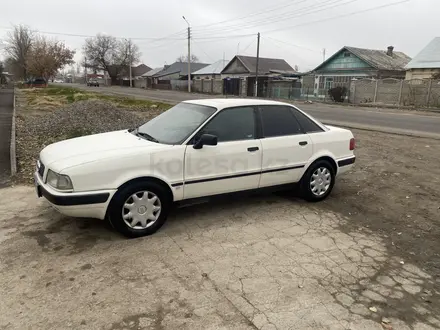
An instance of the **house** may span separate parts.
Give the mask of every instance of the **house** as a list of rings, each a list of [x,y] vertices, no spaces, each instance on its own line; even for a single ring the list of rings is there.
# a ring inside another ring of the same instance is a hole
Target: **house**
[[[249,56],[236,55],[225,67],[221,73],[224,80],[224,93],[226,94],[254,96],[255,92],[255,77],[257,69],[257,58]],[[259,58],[258,63],[258,95],[260,96],[264,95],[269,79],[295,73],[295,70],[283,59],[263,58]]]
[[[415,79],[431,79],[435,75],[440,75],[440,37],[436,37],[414,58],[409,62],[405,68],[407,69],[406,74],[406,80]]]
[[[119,85],[130,86],[130,73],[129,66],[113,65],[108,66],[108,73],[111,78],[112,76],[112,85]],[[136,80],[141,79],[141,75],[153,69],[144,64],[139,64],[141,65],[131,67],[131,74],[132,80]]]
[[[137,80],[142,78],[142,75],[152,70],[153,69],[144,64],[141,64],[135,67],[132,67],[132,78]]]
[[[153,84],[153,76],[164,69],[164,67],[160,67],[153,69],[143,74],[142,75],[141,77],[145,79],[145,88],[151,88]]]
[[[403,79],[405,76],[405,66],[410,62],[411,58],[402,52],[395,52],[393,46],[389,46],[387,50],[378,50],[358,48],[345,46],[313,70],[315,77],[315,82],[314,91],[315,95],[326,95],[328,90],[333,87],[340,86],[346,86],[348,89],[351,79],[370,78],[378,79],[389,78]]]
[[[192,76],[194,80],[200,80],[221,79],[221,73],[224,68],[229,61],[230,60],[219,60],[219,61],[204,67],[203,68],[192,73]]]
[[[188,87],[188,62],[176,62],[172,64],[164,66],[163,70],[157,73],[152,76],[153,81],[152,84],[152,88],[161,89],[186,90]],[[204,63],[191,63],[191,74],[209,65]]]
[[[187,79],[188,75],[188,62],[176,62],[172,64],[164,66],[163,70],[153,75],[157,82],[158,81],[181,80]],[[191,63],[191,74],[209,65],[204,63]]]
[[[196,92],[215,94],[223,94],[223,81],[221,78],[221,72],[225,67],[229,60],[219,60],[214,63],[194,72],[192,75],[193,79],[192,90]]]

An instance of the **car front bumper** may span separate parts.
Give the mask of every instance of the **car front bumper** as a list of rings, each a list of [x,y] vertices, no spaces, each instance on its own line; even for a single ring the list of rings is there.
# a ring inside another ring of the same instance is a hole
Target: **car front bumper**
[[[34,176],[36,191],[38,197],[43,197],[59,212],[68,216],[77,217],[82,217],[104,219],[111,199],[116,191],[116,190],[97,191],[76,193],[67,193],[59,192],[43,182],[40,176],[35,171]]]

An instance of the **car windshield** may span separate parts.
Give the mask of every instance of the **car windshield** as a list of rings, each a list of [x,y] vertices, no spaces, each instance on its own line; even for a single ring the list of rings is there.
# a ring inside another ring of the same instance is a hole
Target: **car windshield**
[[[180,103],[141,126],[136,130],[142,135],[147,135],[161,143],[170,144],[180,144],[186,139],[207,119],[214,113],[216,112],[216,108],[212,107],[188,103]]]

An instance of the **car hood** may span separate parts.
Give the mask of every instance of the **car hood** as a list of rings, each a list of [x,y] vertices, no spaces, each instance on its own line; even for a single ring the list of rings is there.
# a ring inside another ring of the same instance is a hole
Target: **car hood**
[[[167,148],[172,148],[172,145],[161,144],[149,141],[131,134],[126,130],[92,135],[66,140],[52,144],[43,149],[40,154],[40,160],[45,166],[50,168],[55,171],[60,172],[66,168],[109,158],[122,157],[141,152],[149,151],[153,152],[159,150]]]

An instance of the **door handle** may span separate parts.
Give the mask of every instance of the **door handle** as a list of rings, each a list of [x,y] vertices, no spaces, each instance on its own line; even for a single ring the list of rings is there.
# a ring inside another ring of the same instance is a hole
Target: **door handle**
[[[250,147],[246,149],[250,152],[254,152],[259,150],[259,147]]]
[[[308,144],[308,142],[306,141],[302,141],[298,143],[300,144],[298,145],[304,146]]]

